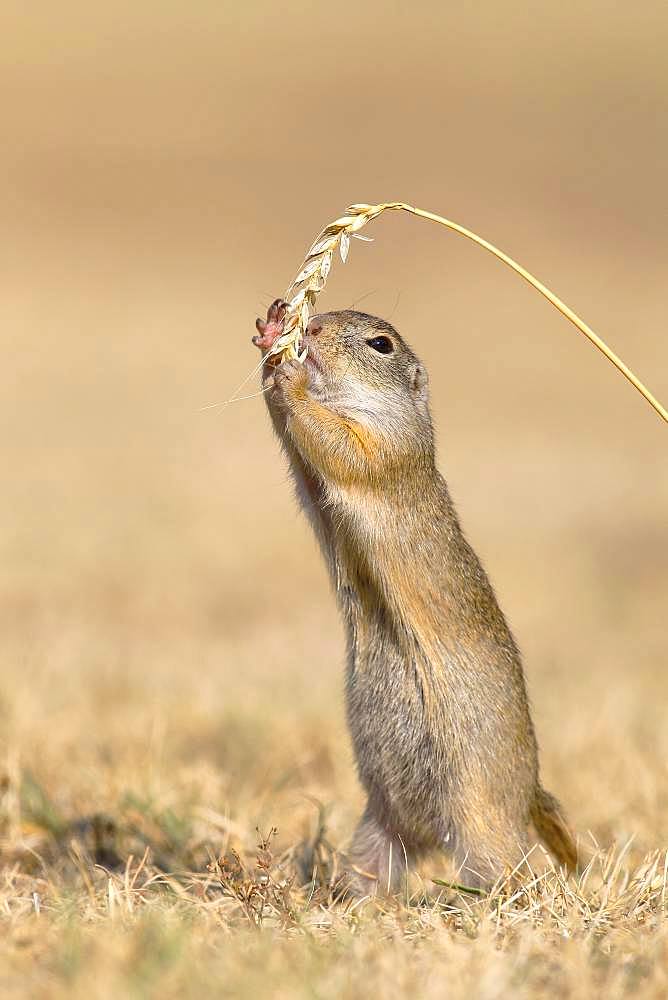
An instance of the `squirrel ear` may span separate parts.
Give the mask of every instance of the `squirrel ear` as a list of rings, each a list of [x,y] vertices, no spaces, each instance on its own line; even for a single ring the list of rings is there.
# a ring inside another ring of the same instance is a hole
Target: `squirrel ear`
[[[410,379],[410,384],[411,390],[415,398],[420,402],[427,403],[428,399],[428,376],[426,370],[419,362],[414,367]]]

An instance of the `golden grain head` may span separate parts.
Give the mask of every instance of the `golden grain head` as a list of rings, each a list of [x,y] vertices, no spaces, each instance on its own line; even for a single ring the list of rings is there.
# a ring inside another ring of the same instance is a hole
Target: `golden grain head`
[[[307,252],[299,271],[284,295],[288,304],[283,335],[276,341],[270,353],[281,355],[282,359],[304,359],[306,350],[302,348],[302,339],[316,303],[317,297],[325,286],[337,249],[343,263],[348,259],[351,237],[369,242],[370,238],[359,235],[360,230],[390,205],[380,205],[354,204],[347,209],[345,215],[326,226],[319,234]]]

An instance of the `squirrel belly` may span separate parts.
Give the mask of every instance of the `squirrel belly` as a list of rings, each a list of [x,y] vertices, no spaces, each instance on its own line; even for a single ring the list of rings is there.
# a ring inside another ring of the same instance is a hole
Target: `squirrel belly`
[[[266,397],[274,427],[288,458],[301,503],[313,526],[331,574],[347,634],[346,706],[359,775],[369,799],[350,846],[348,884],[351,893],[394,892],[413,858],[439,847],[454,859],[462,883],[486,887],[518,864],[530,846],[529,823],[563,864],[575,866],[576,848],[556,801],[540,787],[536,744],[519,652],[481,564],[463,534],[446,486],[436,467],[425,369],[397,331],[382,319],[351,311],[314,316],[305,336],[306,361],[264,365]],[[262,326],[263,351],[281,331],[282,303],[276,301]]]
[[[412,854],[439,847],[448,850],[464,867],[476,855],[467,877],[477,883],[491,873],[495,863],[486,856],[503,855],[513,864],[526,847],[526,833],[537,776],[537,752],[517,649],[479,562],[461,533],[443,480],[436,472],[430,483],[402,498],[400,488],[376,500],[373,517],[354,508],[349,498],[331,509],[338,536],[356,539],[353,561],[347,546],[334,543],[336,574],[348,641],[347,714],[360,776],[381,827],[399,832],[405,849]],[[502,848],[495,844],[505,827],[509,843]]]

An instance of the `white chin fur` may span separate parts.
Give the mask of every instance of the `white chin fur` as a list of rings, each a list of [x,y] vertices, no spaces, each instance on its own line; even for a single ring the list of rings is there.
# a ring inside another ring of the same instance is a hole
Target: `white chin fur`
[[[389,402],[386,396],[381,393],[371,393],[367,387],[357,391],[354,382],[339,387],[329,395],[330,401],[340,413],[347,415],[363,424],[376,425],[383,422],[387,415]]]

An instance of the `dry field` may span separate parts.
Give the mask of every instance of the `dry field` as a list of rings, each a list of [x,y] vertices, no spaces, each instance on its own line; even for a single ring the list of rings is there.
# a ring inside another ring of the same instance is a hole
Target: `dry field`
[[[84,5],[66,0],[30,18],[25,5],[7,4],[0,64],[2,107],[0,299],[0,996],[41,997],[515,997],[665,996],[668,992],[668,634],[668,431],[632,389],[538,296],[476,247],[414,218],[382,219],[373,246],[356,244],[321,299],[324,308],[359,306],[391,319],[424,358],[431,375],[440,464],[524,652],[546,786],[560,796],[592,861],[579,882],[537,870],[521,892],[479,900],[440,895],[431,879],[448,877],[441,859],[430,859],[414,875],[411,898],[345,908],[330,901],[324,882],[362,807],[341,704],[343,643],[324,569],[292,495],[260,398],[213,411],[200,408],[227,396],[254,363],[253,322],[290,279],[310,238],[348,202],[402,198],[470,225],[527,265],[607,338],[665,403],[668,396],[668,347],[665,318],[666,15],[662,5],[561,4],[529,14],[521,3],[482,6],[467,14],[437,3],[410,11],[344,3],[333,10],[251,3],[242,15],[227,3]]]

